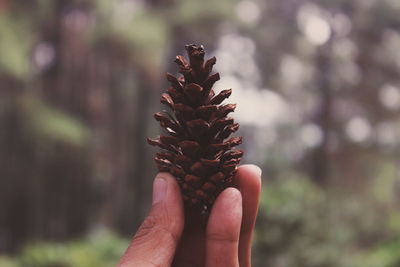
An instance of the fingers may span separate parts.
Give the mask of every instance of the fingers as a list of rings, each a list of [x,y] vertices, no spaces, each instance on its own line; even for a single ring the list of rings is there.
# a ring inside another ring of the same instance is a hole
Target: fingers
[[[207,226],[206,243],[206,267],[218,267],[222,266],[237,267],[239,266],[238,255],[238,251],[240,231],[242,215],[242,198],[240,192],[234,188],[227,188],[219,195],[212,209]]]
[[[165,173],[161,173],[157,175],[153,185],[153,204],[150,212],[139,229],[121,260],[118,266],[130,267],[139,266],[147,267],[160,266],[158,267],[170,266],[175,252],[178,241],[182,233],[184,221],[183,216],[183,207],[178,184],[170,174]]]
[[[241,192],[243,200],[243,216],[240,236],[239,249],[239,261],[241,267],[251,267],[251,248],[252,234],[254,230],[255,222],[257,214],[261,188],[261,169],[254,165],[244,165],[239,167],[237,173],[234,178],[233,182],[235,187]]]

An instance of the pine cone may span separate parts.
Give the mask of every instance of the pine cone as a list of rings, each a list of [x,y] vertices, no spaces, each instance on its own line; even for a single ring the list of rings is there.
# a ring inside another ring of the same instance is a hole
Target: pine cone
[[[216,61],[215,56],[204,63],[205,52],[203,46],[187,45],[186,49],[189,57],[189,62],[182,56],[177,56],[175,61],[179,66],[179,72],[184,76],[179,78],[167,73],[166,77],[171,85],[161,97],[161,102],[170,108],[171,112],[157,112],[154,116],[166,133],[154,139],[148,138],[148,144],[160,147],[163,151],[156,154],[155,161],[159,170],[171,173],[179,182],[184,200],[186,205],[198,207],[205,213],[209,211],[215,199],[230,183],[242,156],[244,152],[233,148],[242,142],[242,137],[232,137],[227,139],[232,133],[238,130],[239,124],[226,115],[235,110],[236,104],[229,104],[221,105],[222,101],[231,95],[232,89],[223,90],[216,96],[212,88],[213,84],[220,79],[219,73],[210,74]]]

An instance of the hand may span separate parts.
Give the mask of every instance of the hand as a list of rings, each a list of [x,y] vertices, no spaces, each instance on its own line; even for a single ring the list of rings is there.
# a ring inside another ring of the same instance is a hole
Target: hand
[[[119,263],[118,267],[167,267],[172,266],[177,267],[202,266],[251,267],[251,242],[257,213],[261,184],[261,170],[253,165],[244,165],[239,168],[233,180],[233,186],[224,190],[217,198],[208,218],[190,210],[184,211],[179,186],[173,177],[167,173],[161,173],[156,176],[153,187],[153,201],[151,211],[142,224]]]

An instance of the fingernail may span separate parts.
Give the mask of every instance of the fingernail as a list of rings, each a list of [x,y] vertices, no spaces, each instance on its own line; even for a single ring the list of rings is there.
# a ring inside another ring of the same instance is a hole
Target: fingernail
[[[153,185],[153,199],[152,203],[153,205],[163,200],[166,194],[167,188],[167,183],[165,179],[158,177],[157,177],[154,182]]]
[[[262,173],[262,169],[256,165],[250,164],[247,166],[252,169],[253,172],[257,174],[257,175],[261,177]]]

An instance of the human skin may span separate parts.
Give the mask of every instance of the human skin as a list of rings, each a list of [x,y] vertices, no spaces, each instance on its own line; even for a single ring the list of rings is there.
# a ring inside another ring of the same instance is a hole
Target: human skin
[[[215,267],[219,266],[234,267],[251,267],[251,244],[258,207],[261,185],[261,169],[254,165],[244,165],[239,167],[237,172],[233,179],[232,187],[227,188],[218,196],[208,217],[188,209],[184,210],[179,187],[174,177],[167,173],[159,173],[154,180],[152,208],[135,235],[126,251],[117,266],[122,267],[140,266],[145,267],[196,267]]]

